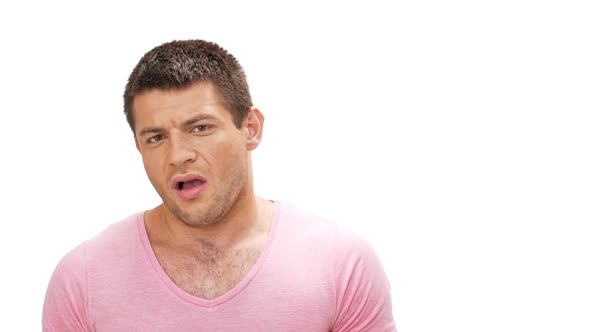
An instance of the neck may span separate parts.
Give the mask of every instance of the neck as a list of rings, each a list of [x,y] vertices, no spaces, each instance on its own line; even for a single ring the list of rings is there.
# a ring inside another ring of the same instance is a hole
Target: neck
[[[272,202],[256,197],[252,193],[238,199],[231,209],[214,224],[201,227],[191,227],[177,220],[167,207],[163,204],[145,213],[144,218],[147,232],[153,245],[158,245],[183,249],[192,249],[204,247],[215,247],[221,249],[229,249],[258,236],[267,234],[269,229],[272,217]]]

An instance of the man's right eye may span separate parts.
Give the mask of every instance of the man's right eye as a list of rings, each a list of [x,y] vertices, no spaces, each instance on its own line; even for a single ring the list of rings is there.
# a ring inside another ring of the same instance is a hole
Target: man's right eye
[[[159,142],[163,137],[163,135],[159,134],[154,136],[153,136],[148,139],[147,142],[149,144],[151,144]]]

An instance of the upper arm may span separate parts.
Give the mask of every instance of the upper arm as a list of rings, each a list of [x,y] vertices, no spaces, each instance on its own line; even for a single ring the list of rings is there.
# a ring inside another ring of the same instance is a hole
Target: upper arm
[[[84,332],[93,331],[90,327],[88,316],[88,296],[87,291],[88,287],[87,283],[84,250],[83,246],[79,246],[68,254],[59,262],[52,275],[46,293],[43,309],[42,323],[44,332],[56,331],[65,332],[69,331]]]
[[[393,319],[390,291],[390,286],[382,266],[372,247],[360,237],[348,232],[340,232],[336,239],[334,255],[334,268],[336,292],[336,317],[332,331],[336,332],[349,331],[384,331],[391,332],[396,331]]]

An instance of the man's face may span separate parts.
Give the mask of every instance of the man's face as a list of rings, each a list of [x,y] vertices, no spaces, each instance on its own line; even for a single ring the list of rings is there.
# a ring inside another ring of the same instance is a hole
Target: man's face
[[[203,226],[213,224],[226,214],[245,192],[249,174],[249,133],[248,124],[239,129],[234,125],[231,113],[224,107],[220,96],[211,82],[200,82],[180,90],[151,90],[135,97],[133,110],[135,119],[136,144],[142,156],[145,169],[149,179],[167,207],[177,219],[190,226]]]

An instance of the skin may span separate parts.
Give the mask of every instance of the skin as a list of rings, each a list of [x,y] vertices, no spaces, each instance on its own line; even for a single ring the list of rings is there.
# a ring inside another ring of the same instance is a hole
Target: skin
[[[199,82],[181,90],[151,90],[136,96],[134,100],[135,134],[136,147],[141,154],[147,175],[162,200],[162,204],[145,213],[144,218],[147,232],[156,256],[173,281],[191,294],[207,298],[214,298],[229,290],[242,279],[255,262],[267,237],[272,217],[272,202],[256,197],[253,190],[251,153],[261,141],[264,118],[259,109],[251,107],[240,128],[235,126],[230,112],[224,107],[221,97],[211,82]],[[172,176],[195,173],[205,178],[206,186],[199,196],[190,200],[182,200],[171,186]],[[198,121],[187,123],[190,119]]]

